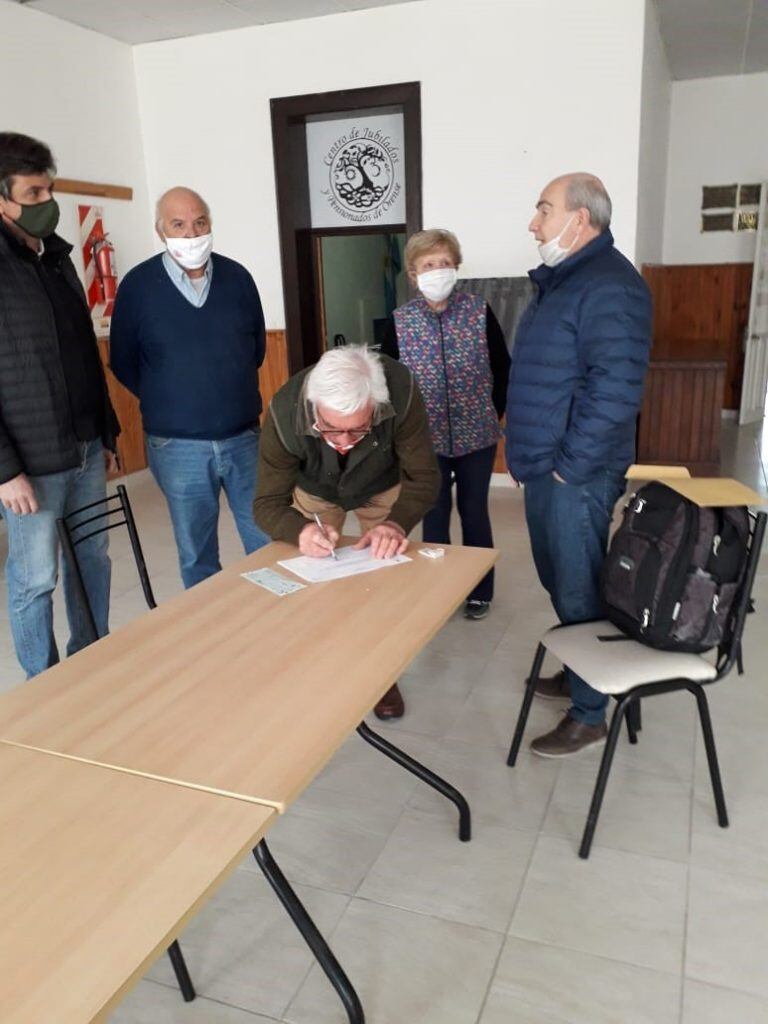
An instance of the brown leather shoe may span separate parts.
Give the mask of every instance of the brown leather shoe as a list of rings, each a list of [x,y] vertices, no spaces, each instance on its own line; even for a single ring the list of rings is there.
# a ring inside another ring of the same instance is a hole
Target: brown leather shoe
[[[540,698],[550,700],[557,700],[570,701],[570,688],[563,669],[550,677],[540,677],[536,684],[534,694]]]
[[[405,708],[403,697],[396,683],[389,689],[375,706],[374,713],[379,720],[388,720],[402,718]]]
[[[532,752],[541,756],[551,758],[572,756],[591,747],[604,745],[607,734],[607,727],[605,722],[593,726],[584,724],[572,719],[569,712],[553,731],[535,739],[531,743]]]

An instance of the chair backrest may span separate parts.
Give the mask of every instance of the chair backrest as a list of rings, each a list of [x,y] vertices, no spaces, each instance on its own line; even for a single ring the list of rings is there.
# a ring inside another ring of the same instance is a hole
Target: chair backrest
[[[740,590],[731,612],[730,622],[724,638],[718,649],[718,679],[728,674],[734,663],[738,663],[740,673],[742,672],[741,655],[741,642],[747,614],[753,610],[752,599],[752,592],[764,538],[767,517],[765,512],[754,513],[750,512],[750,540],[745,570]]]
[[[131,506],[125,486],[120,483],[115,492],[100,500],[84,506],[57,520],[57,529],[64,557],[67,561],[81,605],[92,634],[92,641],[98,640],[98,634],[77,558],[77,546],[91,537],[106,531],[123,526],[127,529],[133,554],[146,603],[151,610],[157,606],[152,589]]]

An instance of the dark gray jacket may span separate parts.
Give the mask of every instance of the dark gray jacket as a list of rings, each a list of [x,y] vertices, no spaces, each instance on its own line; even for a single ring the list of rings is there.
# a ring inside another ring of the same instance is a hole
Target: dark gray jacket
[[[81,461],[80,447],[73,428],[52,307],[34,266],[16,254],[16,241],[0,227],[0,484],[24,472],[32,477],[75,468]],[[47,251],[61,253],[61,268],[66,280],[85,302],[85,295],[69,255],[72,247],[56,234],[46,240]],[[105,418],[104,445],[113,450],[119,426],[104,383]]]

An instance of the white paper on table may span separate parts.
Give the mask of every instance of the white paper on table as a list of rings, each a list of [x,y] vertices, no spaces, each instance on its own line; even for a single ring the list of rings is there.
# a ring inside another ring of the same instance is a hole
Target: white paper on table
[[[308,582],[323,582],[347,577],[397,565],[412,561],[408,556],[400,554],[388,559],[377,559],[372,556],[369,548],[356,550],[352,547],[344,547],[336,550],[337,558],[329,556],[322,558],[302,556],[280,561],[276,563]]]

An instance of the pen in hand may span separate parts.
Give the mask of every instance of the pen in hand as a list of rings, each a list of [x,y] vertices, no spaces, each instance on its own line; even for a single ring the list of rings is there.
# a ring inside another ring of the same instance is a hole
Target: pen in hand
[[[326,540],[330,541],[330,540],[324,526],[319,517],[317,513],[313,513],[314,519],[318,527],[321,531]],[[334,560],[337,560],[337,556],[338,557],[334,548],[331,548],[330,554]]]

